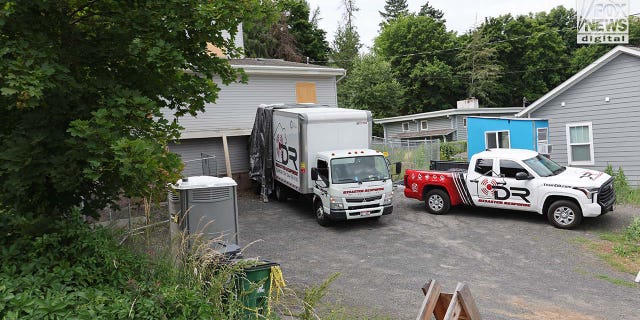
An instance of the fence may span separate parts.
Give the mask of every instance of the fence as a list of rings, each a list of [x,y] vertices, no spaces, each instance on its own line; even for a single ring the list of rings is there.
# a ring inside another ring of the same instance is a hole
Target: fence
[[[440,140],[410,140],[388,139],[373,137],[372,144],[372,148],[376,150],[388,153],[388,158],[391,163],[402,162],[404,169],[420,169],[429,170],[430,160],[440,160]]]

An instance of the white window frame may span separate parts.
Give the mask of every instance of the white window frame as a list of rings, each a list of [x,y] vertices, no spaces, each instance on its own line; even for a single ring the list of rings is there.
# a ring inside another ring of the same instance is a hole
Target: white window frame
[[[405,132],[409,132],[410,130],[410,123],[408,122],[404,122],[400,125],[402,126],[402,131]],[[405,126],[406,124],[406,128],[405,130]]]
[[[511,137],[510,130],[498,130],[496,131],[485,131],[485,149],[488,149],[488,134],[491,133],[495,133],[496,141],[496,148],[498,149],[502,148],[499,146],[498,139],[498,133],[503,132],[507,132],[508,136],[508,142],[509,146],[505,148],[503,146],[502,149],[510,149],[511,143],[510,139]]]
[[[593,133],[592,126],[592,122],[579,122],[577,123],[566,123],[566,133],[567,153],[568,165],[595,165],[594,154]],[[570,128],[575,127],[584,127],[584,126],[588,127],[589,135],[589,143],[570,143]],[[574,145],[590,145],[590,161],[573,161],[572,156],[571,147]]]
[[[548,148],[546,149],[548,152],[549,138],[549,128],[547,127],[540,127],[542,128],[537,128],[536,133],[537,147],[537,151],[541,153],[542,153],[543,150],[540,150],[543,148],[539,147],[543,144],[548,145],[544,148]],[[546,132],[546,139],[542,140],[539,139],[540,133],[541,130],[545,130]]]
[[[425,131],[428,130],[428,121],[426,120],[421,120],[420,123],[420,129],[421,131]]]

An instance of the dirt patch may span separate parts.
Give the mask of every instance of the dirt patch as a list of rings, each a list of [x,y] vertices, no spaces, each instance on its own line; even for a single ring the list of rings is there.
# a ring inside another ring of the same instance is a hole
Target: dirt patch
[[[509,303],[520,311],[515,312],[511,312],[503,310],[492,310],[496,313],[504,315],[513,319],[532,320],[601,320],[605,318],[596,317],[553,305],[535,300],[526,300],[520,297],[510,298]]]

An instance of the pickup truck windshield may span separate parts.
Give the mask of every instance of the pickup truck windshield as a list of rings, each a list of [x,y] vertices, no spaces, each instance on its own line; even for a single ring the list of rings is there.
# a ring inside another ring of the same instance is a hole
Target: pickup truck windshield
[[[566,168],[541,155],[537,155],[536,157],[522,161],[540,176],[545,177],[556,175],[564,171]]]
[[[331,178],[333,184],[338,184],[382,180],[389,179],[389,170],[386,162],[383,156],[355,156],[357,157],[337,158],[331,160]]]

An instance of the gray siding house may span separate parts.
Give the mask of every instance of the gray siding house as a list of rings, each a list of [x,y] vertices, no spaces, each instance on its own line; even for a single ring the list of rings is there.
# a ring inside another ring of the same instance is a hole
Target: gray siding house
[[[426,140],[439,139],[443,141],[459,141],[467,139],[466,116],[512,116],[523,109],[521,108],[480,108],[476,99],[468,99],[466,100],[458,101],[456,109],[450,109],[388,118],[374,119],[374,123],[382,124],[384,132],[384,138],[387,140]]]
[[[200,113],[196,117],[186,116],[179,118],[178,122],[184,128],[180,141],[169,146],[170,150],[180,155],[185,163],[184,175],[202,175],[201,152],[216,156],[218,176],[247,173],[249,168],[248,139],[253,125],[256,109],[261,104],[292,103],[314,103],[337,107],[337,93],[336,86],[337,78],[344,75],[344,70],[308,64],[290,62],[274,59],[252,59],[246,58],[228,60],[234,68],[242,68],[248,76],[248,84],[234,83],[227,86],[220,84],[221,90],[215,104],[206,105],[204,113]],[[164,110],[165,118],[173,119],[172,110]]]
[[[640,185],[640,49],[628,47],[618,46],[518,113],[519,117],[549,118],[549,137],[552,147],[551,158],[560,164],[602,170],[609,164],[615,168],[622,167],[630,183],[636,186]]]

